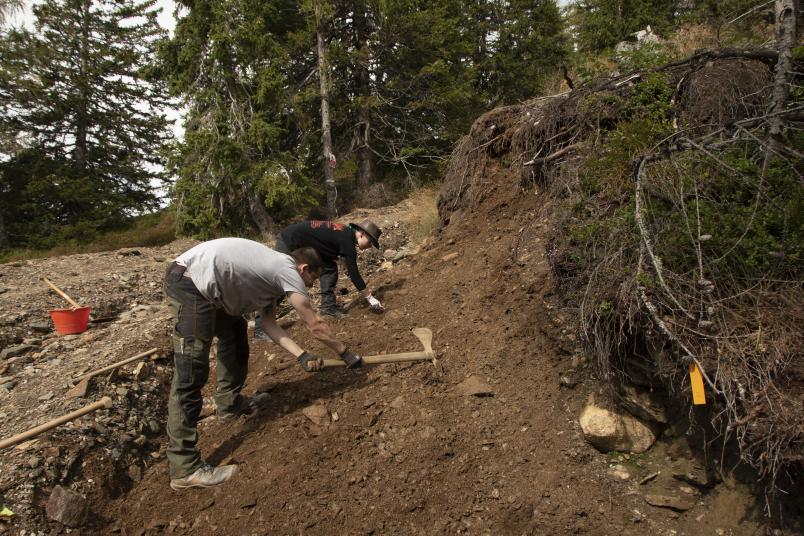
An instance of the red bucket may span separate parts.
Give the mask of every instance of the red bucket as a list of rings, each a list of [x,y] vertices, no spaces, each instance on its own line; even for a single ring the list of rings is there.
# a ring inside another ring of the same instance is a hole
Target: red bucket
[[[74,309],[65,309],[51,310],[50,315],[56,328],[56,332],[60,335],[77,334],[86,331],[89,321],[91,307],[82,307]]]

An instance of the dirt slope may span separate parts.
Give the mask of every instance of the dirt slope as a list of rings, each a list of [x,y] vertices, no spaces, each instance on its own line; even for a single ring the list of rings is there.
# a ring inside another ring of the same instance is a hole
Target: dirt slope
[[[723,485],[704,495],[669,476],[686,459],[683,436],[655,446],[646,456],[603,455],[583,441],[576,418],[589,397],[600,391],[590,374],[567,318],[551,301],[553,284],[543,248],[551,214],[540,197],[520,192],[511,176],[492,170],[481,210],[453,218],[448,228],[427,239],[419,251],[380,271],[376,252],[366,271],[388,311],[381,317],[358,305],[345,320],[332,322],[338,335],[363,354],[415,350],[418,342],[408,331],[419,326],[432,328],[438,364],[383,365],[370,369],[307,374],[271,343],[254,342],[247,393],[268,392],[267,402],[257,415],[223,424],[212,415],[202,422],[200,447],[210,463],[239,463],[238,479],[216,489],[175,492],[169,489],[163,433],[149,434],[138,458],[109,459],[115,441],[87,424],[41,437],[40,446],[91,444],[80,467],[54,479],[32,479],[31,505],[11,504],[16,512],[27,512],[11,525],[0,524],[10,534],[59,531],[63,527],[44,518],[42,510],[53,483],[59,482],[89,495],[93,517],[79,532],[86,534],[457,534],[764,534],[757,505],[740,484]],[[387,229],[387,248],[405,245],[410,205],[353,215],[375,217]],[[154,321],[159,331],[150,342],[166,346],[169,323],[161,314],[131,316],[107,336],[134,334]],[[695,506],[683,513],[646,505],[645,494],[692,494]],[[32,470],[25,465],[36,445],[23,452],[0,452],[4,470],[26,480]],[[491,396],[471,396],[462,389],[462,382],[473,376],[489,385]],[[142,256],[158,282],[165,255],[142,249]],[[290,332],[308,348],[323,351],[302,326],[293,325]],[[323,405],[330,415],[316,424],[303,414],[306,407]],[[132,379],[126,374],[107,383],[114,392]],[[125,396],[136,413],[141,393],[128,390]],[[8,270],[3,284],[37,285],[36,281],[21,282]],[[166,362],[153,370],[164,395],[168,376],[157,372]],[[147,467],[144,475],[126,470],[126,463]],[[560,377],[570,369],[582,371],[560,385]],[[127,259],[115,257],[115,271],[124,272]],[[660,476],[640,486],[644,476],[660,471]],[[46,271],[51,261],[36,261],[36,269]],[[104,388],[99,386],[90,395],[97,398]],[[161,312],[156,295],[149,300]]]
[[[539,218],[540,200],[508,188],[503,173],[491,185],[482,212],[455,222],[425,244],[420,253],[371,278],[389,312],[379,317],[360,307],[334,326],[341,337],[364,354],[413,350],[418,343],[408,330],[421,325],[433,329],[439,364],[388,365],[358,372],[337,371],[308,376],[269,343],[255,343],[248,390],[270,394],[266,407],[256,416],[226,425],[211,417],[203,424],[201,448],[212,463],[237,462],[242,470],[237,480],[218,489],[174,493],[168,488],[166,463],[155,464],[133,490],[102,511],[95,527],[130,534],[170,532],[200,534],[569,534],[573,533],[612,534],[759,534],[763,531],[750,512],[752,501],[739,489],[715,491],[684,515],[646,505],[643,494],[658,491],[637,481],[678,456],[657,447],[651,455],[624,460],[629,479],[612,478],[610,466],[618,458],[601,454],[583,442],[576,418],[595,384],[562,391],[559,374],[584,358],[550,301],[552,283],[543,248],[547,217]],[[462,391],[461,383],[472,375],[488,383],[493,396],[471,396]],[[331,417],[316,425],[302,413],[305,407],[324,405]],[[300,325],[291,331],[310,348],[317,347]],[[511,263],[512,248],[518,248],[520,264]],[[659,478],[655,486],[680,486]]]

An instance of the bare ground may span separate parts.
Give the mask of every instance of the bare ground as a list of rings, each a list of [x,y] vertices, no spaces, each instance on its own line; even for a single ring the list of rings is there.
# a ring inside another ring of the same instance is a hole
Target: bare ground
[[[58,533],[67,529],[46,519],[42,510],[52,486],[58,482],[90,497],[92,515],[87,525],[72,532],[87,534],[496,534],[764,534],[769,528],[748,485],[733,478],[704,491],[671,477],[673,473],[692,471],[697,463],[681,430],[667,430],[663,440],[644,455],[601,454],[584,441],[576,419],[588,399],[602,391],[573,332],[571,318],[559,309],[544,249],[551,211],[540,196],[507,188],[493,170],[481,210],[453,216],[449,226],[426,239],[419,251],[381,270],[378,254],[365,260],[367,272],[388,312],[379,317],[358,304],[346,319],[332,322],[338,336],[362,354],[415,350],[418,342],[409,332],[413,327],[431,327],[438,363],[376,366],[370,369],[307,374],[271,343],[254,342],[247,393],[268,392],[267,401],[257,415],[224,424],[211,415],[201,423],[201,450],[210,463],[239,463],[238,478],[216,489],[175,492],[169,488],[164,449],[164,400],[172,366],[167,358],[148,363],[148,376],[133,378],[131,366],[117,377],[94,382],[89,399],[112,394],[116,407],[45,435],[23,448],[0,451],[0,489],[16,517],[0,529],[11,534]],[[68,257],[2,266],[3,343],[8,346],[36,336],[28,327],[59,302],[36,277],[57,272],[68,293],[88,304],[106,303],[118,320],[93,325],[87,333],[67,340],[46,333],[27,362],[15,362],[1,376],[16,377],[17,385],[0,395],[3,437],[88,402],[82,399],[65,402],[66,378],[155,346],[167,353],[170,321],[160,295],[164,263],[191,244],[181,241],[164,248]],[[390,247],[402,248],[411,232],[410,204],[354,214],[375,217],[388,232]],[[647,505],[645,497],[651,494],[692,497],[694,506],[683,512]],[[489,384],[491,396],[468,396],[460,386],[471,375]],[[301,325],[292,325],[289,332],[307,348],[324,352]],[[326,406],[329,417],[316,424],[302,413],[313,404]],[[784,534],[792,533],[801,521],[792,519]],[[641,485],[643,478],[658,472],[657,477]],[[575,380],[560,383],[570,373]]]

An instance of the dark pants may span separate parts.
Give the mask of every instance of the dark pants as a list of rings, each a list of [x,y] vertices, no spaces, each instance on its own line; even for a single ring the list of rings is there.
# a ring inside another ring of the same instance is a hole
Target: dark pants
[[[202,390],[209,377],[209,354],[213,337],[218,337],[216,362],[217,390],[214,398],[217,407],[224,410],[232,408],[246,380],[249,354],[246,319],[229,315],[204,298],[189,278],[184,276],[184,269],[173,262],[168,269],[165,280],[165,292],[174,316],[173,345],[175,367],[168,406],[168,418],[167,429],[169,440],[167,455],[170,465],[171,478],[181,478],[194,472],[203,463],[196,447],[198,437],[197,426],[203,404]]]

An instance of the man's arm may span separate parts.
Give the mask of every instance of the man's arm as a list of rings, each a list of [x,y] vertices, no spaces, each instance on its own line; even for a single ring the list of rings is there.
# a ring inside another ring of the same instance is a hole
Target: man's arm
[[[329,326],[312,308],[310,301],[305,295],[295,292],[288,292],[287,297],[289,302],[297,312],[300,318],[314,337],[329,347],[339,355],[343,354],[347,348],[344,344],[337,340]]]
[[[276,321],[276,314],[275,305],[271,305],[263,309],[261,315],[261,319],[263,330],[272,340],[294,356],[298,358],[304,351],[289,336],[286,331],[279,326]]]

